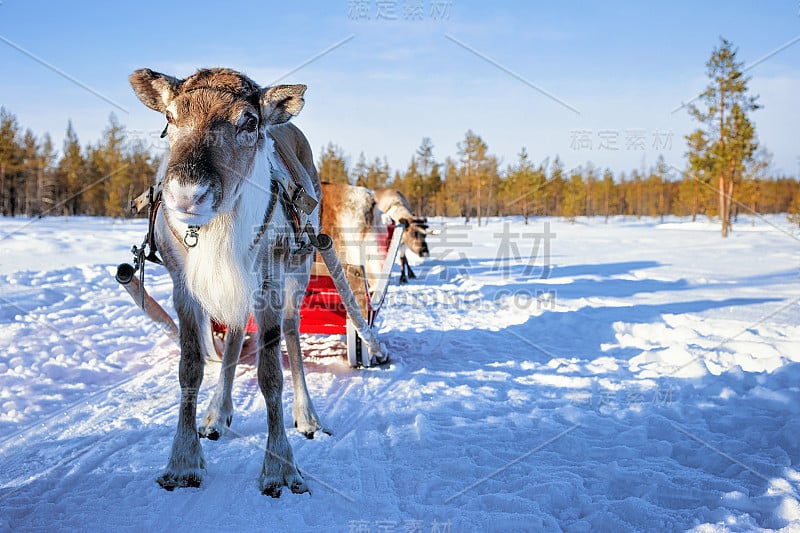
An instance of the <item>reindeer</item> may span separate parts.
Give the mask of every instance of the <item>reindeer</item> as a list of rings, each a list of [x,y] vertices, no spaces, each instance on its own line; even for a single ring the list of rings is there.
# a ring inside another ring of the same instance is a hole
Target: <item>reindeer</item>
[[[180,351],[179,376],[181,395],[178,424],[166,470],[156,481],[165,489],[200,486],[206,468],[200,437],[216,440],[231,426],[233,411],[231,388],[250,312],[258,320],[258,382],[267,404],[268,438],[260,479],[261,493],[278,498],[286,485],[295,494],[309,491],[296,465],[283,423],[282,406],[283,379],[280,357],[281,328],[286,341],[294,387],[293,419],[297,430],[311,439],[322,428],[306,387],[298,331],[300,306],[309,277],[312,248],[302,226],[306,220],[315,235],[319,232],[319,215],[312,197],[320,198],[321,190],[308,141],[297,127],[287,122],[303,108],[305,85],[280,85],[263,88],[233,69],[202,69],[182,80],[146,69],[136,70],[129,80],[139,99],[148,107],[166,116],[169,152],[161,180],[162,204],[155,223],[156,243],[174,283],[173,298],[180,321]],[[214,353],[210,328],[211,318],[228,326],[219,381],[198,431],[196,424],[197,394],[202,381],[205,356]]]
[[[365,273],[371,287],[375,287],[381,274],[389,239],[386,223],[382,219],[382,212],[377,206],[373,192],[364,187],[340,183],[322,182],[323,196],[325,200],[321,205],[321,225],[323,232],[331,236],[337,255],[344,264],[364,266]]]
[[[375,189],[374,194],[378,207],[396,223],[404,225],[406,229],[403,234],[403,243],[399,250],[401,269],[400,284],[407,283],[409,278],[415,279],[416,275],[411,269],[406,256],[406,246],[421,257],[426,257],[430,254],[425,238],[429,233],[427,219],[423,217],[416,217],[411,211],[410,205],[405,197],[399,190],[387,188]]]

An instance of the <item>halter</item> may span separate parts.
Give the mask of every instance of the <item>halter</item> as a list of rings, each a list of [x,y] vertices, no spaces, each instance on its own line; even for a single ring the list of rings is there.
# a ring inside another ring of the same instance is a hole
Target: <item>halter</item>
[[[275,152],[291,176],[287,176],[274,167],[270,160],[270,188],[271,195],[269,203],[255,237],[250,246],[250,250],[255,249],[265,233],[274,215],[277,202],[279,198],[283,200],[283,206],[288,219],[292,226],[296,241],[298,245],[306,233],[305,228],[308,217],[318,205],[318,201],[306,192],[304,188],[292,174],[290,168],[276,148]],[[187,251],[198,244],[201,226],[189,225],[185,234],[182,238],[169,220],[168,209],[163,210],[166,223],[176,241],[181,242]],[[155,209],[157,210],[161,203],[161,190],[157,194],[157,203]],[[252,156],[255,158],[258,148],[257,144]],[[151,219],[151,225],[154,221],[154,215]]]

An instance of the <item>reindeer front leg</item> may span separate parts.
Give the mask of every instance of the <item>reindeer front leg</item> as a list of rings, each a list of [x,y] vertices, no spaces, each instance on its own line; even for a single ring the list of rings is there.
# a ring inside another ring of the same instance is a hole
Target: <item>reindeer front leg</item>
[[[291,447],[285,432],[282,402],[283,379],[280,355],[281,320],[283,297],[283,288],[276,283],[265,283],[261,296],[261,302],[264,308],[257,310],[259,331],[258,381],[267,406],[268,422],[268,436],[266,452],[260,477],[260,487],[263,494],[279,498],[283,486],[288,486],[293,493],[301,493],[308,492],[308,488],[295,464]]]
[[[181,390],[181,399],[177,429],[166,471],[157,480],[160,486],[170,491],[178,487],[200,487],[205,469],[205,460],[196,428],[196,405],[197,395],[203,379],[204,349],[199,321],[205,319],[205,315],[196,303],[190,299],[180,287],[176,286],[173,294],[180,321],[180,334],[181,356],[179,366],[179,379]]]

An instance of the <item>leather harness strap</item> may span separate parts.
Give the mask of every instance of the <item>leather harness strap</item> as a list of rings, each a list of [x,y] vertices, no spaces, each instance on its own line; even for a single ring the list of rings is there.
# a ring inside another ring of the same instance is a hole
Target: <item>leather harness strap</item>
[[[174,226],[170,223],[168,213],[168,209],[164,209],[163,212],[166,224],[174,238],[179,242],[184,245],[185,248],[188,248],[184,242],[184,238],[180,236],[174,228]],[[162,206],[160,201],[156,208],[157,209]]]
[[[289,174],[289,180],[282,180],[272,177],[270,182],[271,186],[271,198],[258,231],[249,249],[255,248],[265,233],[273,217],[279,196],[283,201],[283,206],[288,219],[292,226],[298,242],[302,239],[304,232],[301,211],[309,215],[318,205],[318,200],[310,196],[302,186],[302,182],[292,165],[287,164],[287,155],[284,151],[284,147],[273,139],[275,150],[283,166]],[[160,189],[149,200],[150,211],[148,237],[151,252],[147,259],[159,263],[162,263],[155,254],[156,246],[154,235],[155,220],[158,210],[162,205],[162,193]],[[187,250],[196,244],[198,236],[197,231],[200,227],[190,226],[185,236],[181,237],[169,219],[168,209],[163,210],[165,221],[173,237]],[[138,208],[139,201],[143,203],[143,195],[136,199]]]
[[[278,199],[281,195],[279,191],[280,187],[276,180],[272,180],[271,185],[271,197],[262,222],[256,235],[253,242],[250,247],[251,250],[257,246],[267,229],[273,217]],[[173,237],[187,250],[191,247],[186,244],[186,237],[181,237],[169,220],[168,209],[163,210],[165,221]],[[155,207],[155,212],[161,205],[160,201]],[[295,226],[295,234],[299,231]],[[284,191],[284,198],[287,196]],[[155,246],[155,240],[152,245]]]
[[[271,183],[271,195],[270,202],[261,225],[251,246],[250,249],[254,249],[266,231],[272,218],[279,195],[277,184],[274,180]]]

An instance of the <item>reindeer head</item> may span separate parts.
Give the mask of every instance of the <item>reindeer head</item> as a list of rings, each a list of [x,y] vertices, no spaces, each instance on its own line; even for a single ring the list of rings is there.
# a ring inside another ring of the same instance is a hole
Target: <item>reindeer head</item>
[[[203,225],[219,213],[232,211],[240,194],[241,185],[252,171],[256,152],[265,144],[265,129],[286,122],[302,110],[306,85],[284,85],[262,88],[245,76],[233,70],[216,68],[200,70],[183,80],[145,69],[136,70],[129,79],[136,94],[145,105],[166,116],[167,124],[163,134],[168,136],[170,149],[162,187],[164,204],[178,220],[189,225]]]
[[[399,222],[405,226],[406,230],[403,234],[403,240],[409,249],[421,257],[427,257],[429,253],[426,237],[430,232],[428,229],[427,219],[423,217],[421,218],[407,219],[403,218]]]

